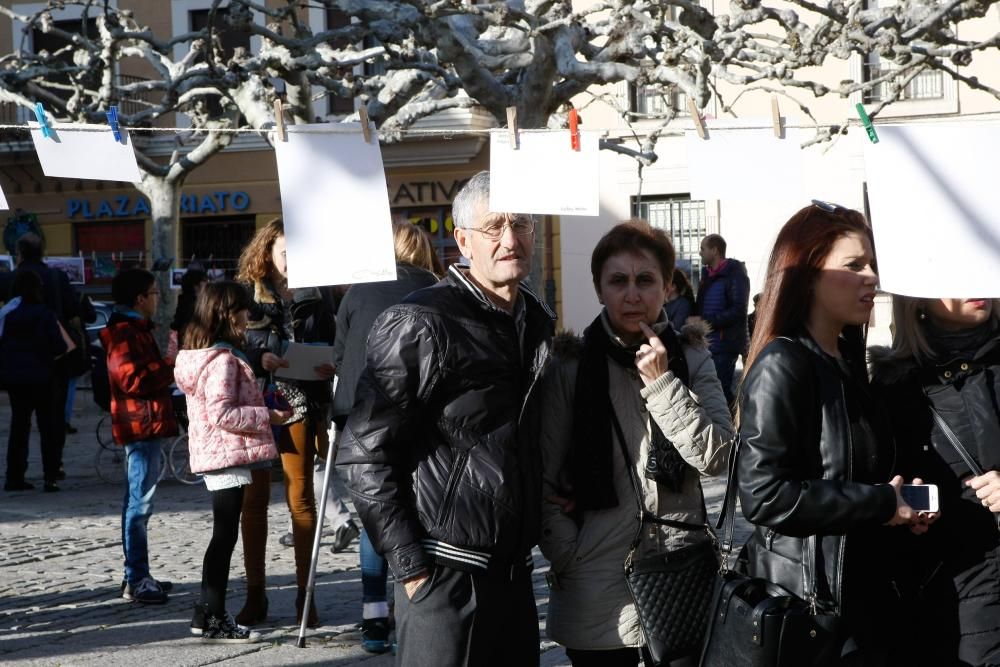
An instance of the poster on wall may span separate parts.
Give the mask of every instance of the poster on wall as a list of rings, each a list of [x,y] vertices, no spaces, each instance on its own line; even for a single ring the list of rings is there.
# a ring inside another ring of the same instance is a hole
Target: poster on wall
[[[960,125],[941,123],[878,125],[879,144],[864,141],[865,167],[870,208],[882,289],[893,293],[926,298],[1000,298],[1000,213],[996,207],[995,157],[1000,150],[1000,122],[968,122]],[[955,150],[963,145],[977,150]]]
[[[495,212],[564,215],[598,216],[600,207],[600,193],[599,132],[580,132],[580,150],[572,149],[569,131],[533,132],[519,132],[517,149],[512,148],[508,130],[495,130],[490,133],[490,193],[489,210]]]
[[[49,256],[44,259],[45,264],[52,268],[61,270],[68,275],[70,284],[85,284],[85,262],[83,257],[70,257]]]
[[[187,268],[178,269],[176,268],[171,270],[171,278],[170,285],[171,289],[179,290],[182,289],[182,284],[184,276],[187,272]]]
[[[29,121],[31,137],[45,176],[127,182],[136,183],[141,182],[141,175],[131,141],[127,131],[122,129],[120,133],[121,140],[117,142],[109,125],[68,124],[51,123],[51,137],[45,137],[37,122]]]
[[[384,168],[378,140],[365,142],[359,123],[298,125],[286,127],[287,141],[275,140],[275,146],[285,235],[289,288],[395,280],[396,276],[391,216]]]

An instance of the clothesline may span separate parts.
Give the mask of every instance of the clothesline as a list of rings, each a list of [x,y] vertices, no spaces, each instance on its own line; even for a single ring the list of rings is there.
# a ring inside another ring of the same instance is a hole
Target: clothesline
[[[275,127],[261,128],[131,127],[122,126],[133,134],[184,133],[249,134],[257,135],[276,132]],[[506,126],[480,129],[401,129],[377,130],[377,133],[410,136],[436,136],[446,138],[458,136],[489,136],[492,132],[506,130]],[[985,121],[1000,117],[1000,111],[987,111],[960,115],[950,114],[925,114],[902,117],[872,119],[873,125],[890,124],[916,120],[948,119],[967,121]],[[344,123],[323,123],[321,128],[318,124],[300,125],[286,124],[286,128],[297,133],[312,134],[357,133],[357,127]],[[731,125],[732,119],[704,118],[708,130],[760,130],[773,128],[771,123],[761,123],[742,125]],[[110,129],[109,125],[65,123],[57,121],[53,129],[59,131],[82,132],[103,132]],[[581,128],[585,131],[605,134],[642,132],[651,128],[626,126],[610,128]],[[841,124],[832,122],[811,124],[793,123],[782,123],[783,129],[813,129]],[[38,125],[18,124],[0,124],[0,130],[28,131],[38,129]],[[519,133],[532,133],[565,132],[568,128],[518,128]],[[847,120],[847,125],[860,125],[860,119],[852,118]],[[673,131],[678,134],[690,128],[678,127]],[[725,124],[712,127],[712,123],[719,121]],[[687,117],[679,118],[682,123]]]

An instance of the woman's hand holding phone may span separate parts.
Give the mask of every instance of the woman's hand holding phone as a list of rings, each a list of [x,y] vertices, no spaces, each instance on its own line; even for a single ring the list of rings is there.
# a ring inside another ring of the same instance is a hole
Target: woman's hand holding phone
[[[891,526],[908,525],[912,533],[919,535],[926,533],[931,525],[939,518],[941,512],[918,511],[911,507],[904,498],[901,492],[904,485],[904,479],[897,474],[889,483],[893,488],[895,492],[897,504],[896,512],[893,518],[885,524]],[[912,485],[923,486],[923,481],[919,478],[914,478]]]
[[[973,477],[965,482],[966,486],[973,488],[982,505],[994,513],[1000,513],[1000,472],[995,471],[989,471],[979,476]]]

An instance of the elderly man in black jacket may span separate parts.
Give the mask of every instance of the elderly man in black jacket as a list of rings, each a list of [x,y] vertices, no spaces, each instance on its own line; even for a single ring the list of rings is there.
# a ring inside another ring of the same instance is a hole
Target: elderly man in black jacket
[[[532,429],[524,427],[525,406],[548,357],[555,316],[520,282],[530,271],[535,222],[529,216],[489,212],[489,172],[480,172],[468,182],[454,200],[455,237],[469,267],[452,266],[441,283],[418,291],[377,318],[368,341],[367,364],[358,385],[354,406],[345,426],[337,463],[348,468],[349,486],[357,509],[377,551],[384,553],[400,585],[396,590],[398,665],[536,665],[538,661],[538,623],[531,583],[531,549],[537,540],[540,506],[540,465]]]

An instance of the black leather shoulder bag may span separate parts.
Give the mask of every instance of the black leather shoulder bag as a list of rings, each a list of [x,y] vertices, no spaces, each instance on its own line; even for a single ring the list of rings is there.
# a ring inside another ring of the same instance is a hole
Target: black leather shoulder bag
[[[635,491],[638,508],[639,528],[624,565],[627,588],[635,604],[643,637],[655,665],[665,664],[686,656],[696,656],[703,642],[713,593],[719,573],[718,545],[709,525],[702,495],[702,511],[706,522],[696,524],[660,518],[645,509],[639,480],[627,448],[622,428],[612,407],[611,418],[626,466]],[[636,559],[644,528],[647,524],[707,532],[709,539],[683,548]]]

